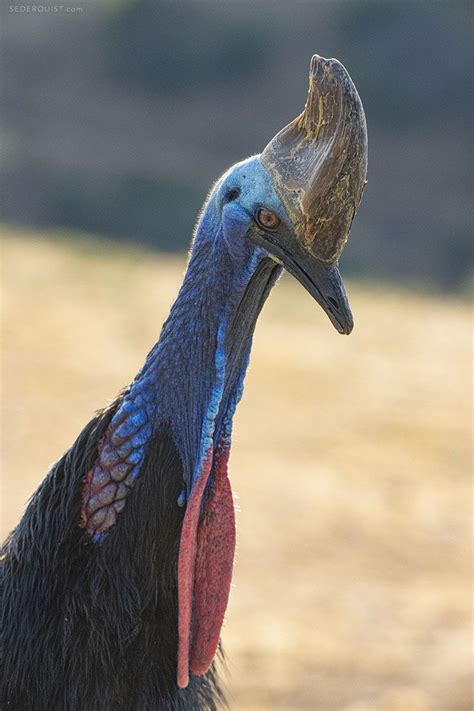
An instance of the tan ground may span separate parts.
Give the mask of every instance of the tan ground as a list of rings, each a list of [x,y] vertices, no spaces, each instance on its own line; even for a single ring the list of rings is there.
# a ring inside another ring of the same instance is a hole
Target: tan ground
[[[236,419],[231,469],[234,489],[239,495],[238,533],[239,543],[233,590],[224,637],[228,658],[231,707],[238,710],[311,709],[322,711],[458,711],[470,709],[470,531],[469,424],[470,312],[461,300],[416,295],[386,287],[348,285],[357,326],[351,338],[338,336],[324,315],[298,285],[286,278],[276,288],[259,321],[245,395]],[[3,251],[4,342],[3,349],[4,457],[2,503],[2,534],[6,534],[21,514],[23,506],[50,464],[74,439],[95,408],[105,404],[135,373],[156,336],[179,283],[183,262],[174,258],[37,234],[7,235]]]

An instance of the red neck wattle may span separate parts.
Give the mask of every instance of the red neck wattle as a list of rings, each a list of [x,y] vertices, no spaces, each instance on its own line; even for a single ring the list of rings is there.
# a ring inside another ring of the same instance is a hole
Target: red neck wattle
[[[179,608],[178,631],[178,664],[177,681],[180,688],[186,687],[189,681],[189,671],[200,676],[208,671],[216,652],[229,596],[231,582],[236,539],[234,506],[231,488],[227,473],[227,464],[229,456],[229,446],[221,443],[214,451],[209,448],[202,466],[202,470],[189,499],[182,527],[178,564],[178,602]],[[203,495],[212,470],[212,481],[203,504]]]

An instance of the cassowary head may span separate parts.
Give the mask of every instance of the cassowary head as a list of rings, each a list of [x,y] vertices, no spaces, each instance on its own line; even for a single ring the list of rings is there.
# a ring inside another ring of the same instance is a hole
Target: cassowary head
[[[225,246],[236,262],[248,259],[249,244],[257,247],[297,278],[322,307],[339,333],[349,334],[353,326],[352,316],[337,264],[365,187],[367,168],[367,137],[364,111],[357,91],[345,68],[339,61],[314,55],[311,61],[308,95],[304,111],[277,134],[260,154],[235,165],[218,181],[212,194],[222,228],[221,235],[225,242]]]

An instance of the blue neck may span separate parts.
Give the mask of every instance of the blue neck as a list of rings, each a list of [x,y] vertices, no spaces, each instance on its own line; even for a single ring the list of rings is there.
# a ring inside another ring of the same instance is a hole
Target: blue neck
[[[165,323],[159,340],[150,353],[144,366],[131,386],[115,419],[120,420],[122,407],[146,413],[144,419],[153,421],[143,434],[142,458],[146,447],[146,440],[154,430],[163,425],[170,426],[183,463],[185,481],[184,488],[188,497],[203,457],[210,446],[214,447],[223,439],[230,440],[232,417],[241,394],[256,318],[279,269],[261,250],[247,242],[238,256],[230,254],[222,233],[222,228],[215,199],[211,197],[199,221],[186,274],[177,298]],[[140,461],[136,462],[135,474],[139,475]]]

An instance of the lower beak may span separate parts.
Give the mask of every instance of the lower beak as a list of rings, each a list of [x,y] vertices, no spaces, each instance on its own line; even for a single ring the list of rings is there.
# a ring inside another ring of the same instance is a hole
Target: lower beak
[[[331,265],[316,257],[309,251],[296,244],[296,240],[291,231],[285,232],[283,234],[263,237],[260,233],[250,232],[249,235],[253,242],[263,248],[291,274],[299,281],[320,305],[326,313],[337,331],[342,334],[350,334],[353,328],[353,319],[345,290],[338,267],[335,264]]]
[[[283,254],[282,259],[284,266],[306,289],[320,305],[326,313],[334,326],[342,334],[350,334],[353,328],[353,319],[346,293],[339,270],[336,265],[329,265],[320,260],[308,255],[307,259],[299,257],[298,261],[287,254]]]
[[[286,269],[298,280],[325,311],[334,327],[341,333],[348,335],[354,327],[354,322],[344,286],[339,269],[335,266],[329,266],[319,259],[309,258],[303,265],[288,257],[282,261]]]

